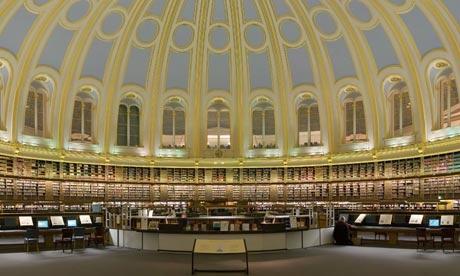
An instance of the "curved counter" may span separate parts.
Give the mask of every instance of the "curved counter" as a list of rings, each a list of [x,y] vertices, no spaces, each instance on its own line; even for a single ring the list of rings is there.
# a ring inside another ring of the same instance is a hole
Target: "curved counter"
[[[110,241],[114,246],[133,248],[143,250],[152,250],[182,252],[192,252],[193,244],[195,239],[245,239],[248,252],[272,251],[302,248],[330,244],[334,241],[332,237],[333,228],[303,229],[302,228],[276,232],[268,231],[193,231],[165,232],[146,230],[135,230],[109,229]]]

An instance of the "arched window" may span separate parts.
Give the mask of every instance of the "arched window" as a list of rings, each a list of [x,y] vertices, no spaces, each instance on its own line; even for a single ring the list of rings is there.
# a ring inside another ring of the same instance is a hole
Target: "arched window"
[[[391,93],[392,113],[392,135],[393,137],[413,135],[412,107],[407,87],[404,82],[402,86],[396,86],[394,91]]]
[[[446,60],[435,60],[432,64],[429,70],[429,78],[433,85],[434,97],[436,101],[435,109],[437,116],[434,126],[437,129],[448,128],[454,126],[460,126],[460,105],[455,76],[451,66]]]
[[[163,111],[162,141],[162,148],[185,148],[185,106],[182,100],[175,97],[170,99],[165,105]]]
[[[3,77],[1,73],[1,66],[0,69],[0,111],[3,111],[3,107],[5,95],[5,87],[6,85],[3,79]],[[2,122],[2,126],[3,126],[4,120],[3,116],[3,112],[0,112],[0,122]],[[0,63],[1,65],[1,60]]]
[[[298,146],[300,147],[319,146],[321,143],[321,138],[320,123],[319,110],[318,106],[317,101],[308,94],[303,95],[298,97],[297,102],[297,114],[298,136]]]
[[[440,111],[441,113],[439,117],[441,121],[440,124],[442,128],[445,128],[460,125],[460,106],[457,88],[455,79],[451,76],[447,78],[441,78],[439,82],[439,95]]]
[[[1,59],[0,60],[0,108],[0,121],[2,126],[4,126],[4,124],[3,111],[5,107],[4,105],[7,81],[8,81],[9,73],[8,69],[6,65],[6,62]]]
[[[72,142],[89,143],[93,143],[93,133],[94,113],[96,106],[93,98],[88,93],[82,92],[77,93],[74,103],[74,106],[72,120],[71,136],[70,137]]]
[[[275,133],[276,135],[275,126],[275,122],[274,109],[272,103],[265,98],[260,98],[253,104],[252,111],[252,143],[254,149],[269,148],[275,148],[276,144]]]
[[[121,102],[119,106],[118,116],[117,131],[117,146],[127,146],[136,147],[140,146],[140,110],[141,106],[140,101],[135,95],[130,94],[124,98]]]
[[[24,133],[26,135],[36,136],[41,137],[45,137],[46,133],[46,116],[47,94],[47,90],[45,85],[39,80],[34,80],[30,86],[26,104],[25,112]]]
[[[230,115],[229,108],[223,100],[219,99],[215,99],[209,107],[208,109],[207,124],[207,148],[224,148],[229,149],[231,144],[230,137]]]
[[[362,98],[360,92],[350,92],[345,99],[344,104],[343,102],[345,125],[345,143],[354,142],[367,141],[366,122],[364,106]]]

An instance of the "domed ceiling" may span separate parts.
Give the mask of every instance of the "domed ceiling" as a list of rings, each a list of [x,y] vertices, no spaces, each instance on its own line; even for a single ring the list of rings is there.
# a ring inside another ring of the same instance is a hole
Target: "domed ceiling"
[[[412,149],[418,155],[435,140],[450,141],[460,132],[460,110],[455,80],[459,74],[460,0],[372,0],[117,0],[2,0],[0,4],[0,111],[2,150],[20,154],[57,156],[65,158],[75,152],[104,156],[106,161],[115,156],[139,156],[153,161],[171,157],[192,160],[232,158],[238,160],[256,159],[323,158],[330,161],[332,155],[362,152],[375,156],[391,149]]]

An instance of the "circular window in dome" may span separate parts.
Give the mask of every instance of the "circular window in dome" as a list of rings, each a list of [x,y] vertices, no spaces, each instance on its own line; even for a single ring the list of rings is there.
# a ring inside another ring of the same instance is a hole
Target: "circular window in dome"
[[[140,41],[144,43],[152,43],[155,39],[157,35],[158,27],[157,23],[151,19],[147,19],[140,23],[137,34]]]
[[[322,11],[318,13],[317,13],[315,17],[315,21],[319,31],[326,35],[331,35],[337,31],[337,24],[329,14],[328,12]]]
[[[119,13],[117,12],[113,12],[106,17],[102,25],[102,31],[107,35],[112,35],[116,33],[120,28],[122,24],[123,20],[123,16]]]
[[[245,34],[246,40],[249,45],[254,48],[258,48],[264,45],[265,41],[265,36],[264,32],[260,26],[256,25],[249,25],[246,29]]]
[[[217,49],[222,49],[227,45],[229,40],[228,36],[228,32],[225,28],[221,27],[216,27],[215,29],[214,27],[210,33],[210,41],[213,47]]]
[[[46,4],[50,2],[50,0],[33,0],[33,3],[38,6],[46,5]]]
[[[286,20],[281,23],[281,31],[284,38],[287,42],[293,43],[297,42],[300,38],[300,33],[299,28],[297,23],[292,20]]]
[[[348,8],[353,17],[362,22],[369,22],[372,18],[372,16],[369,9],[365,4],[358,0],[352,0],[349,4]]]
[[[405,4],[406,2],[406,0],[386,0],[389,2],[394,5],[401,6]]]
[[[188,25],[180,25],[180,26],[176,28],[174,35],[174,43],[179,47],[184,48],[188,46],[191,42],[193,37],[193,29]]]
[[[73,22],[79,21],[80,20],[85,17],[90,7],[90,4],[87,2],[89,1],[79,1],[75,3],[68,9],[67,16],[68,21]]]

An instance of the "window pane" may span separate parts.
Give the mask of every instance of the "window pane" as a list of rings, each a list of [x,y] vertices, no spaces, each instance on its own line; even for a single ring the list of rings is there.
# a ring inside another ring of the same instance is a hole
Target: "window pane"
[[[310,127],[311,131],[320,131],[320,124],[319,109],[317,105],[314,105],[310,107]]]
[[[308,111],[307,107],[300,107],[298,110],[298,128],[299,132],[307,132],[308,130],[308,115],[307,113]]]
[[[220,116],[220,127],[223,128],[230,129],[230,112],[228,111],[221,111]]]
[[[319,110],[317,104],[307,107],[300,107],[298,111],[298,117],[299,123],[298,121],[299,134],[298,132],[299,138],[299,147],[306,146],[316,146],[320,144],[320,131]],[[310,127],[310,132],[308,131],[308,127]]]
[[[81,104],[82,104],[80,100],[78,100],[74,102],[74,106],[72,122],[72,133],[80,133],[81,131]]]
[[[458,92],[455,80],[452,80],[451,83],[451,126],[456,126],[460,125],[460,104],[459,99]]]
[[[274,110],[270,109],[272,110],[266,110],[265,113],[265,135],[274,135],[275,133],[275,123],[274,114]],[[273,143],[275,142],[273,141],[272,141]]]
[[[309,142],[308,121],[308,108],[306,107],[300,107],[298,110],[298,132],[299,146],[309,146]]]
[[[403,96],[403,110],[402,114],[403,118],[403,135],[411,135],[413,131],[412,130],[412,124],[413,126],[412,119],[412,106],[410,100],[409,93],[404,91]]]
[[[366,130],[366,123],[365,119],[364,106],[363,101],[356,101],[356,139],[359,140],[365,140],[367,139]]]
[[[85,140],[92,141],[92,116],[93,104],[89,102],[87,102],[85,103],[84,114],[84,126]]]
[[[253,111],[252,124],[252,131],[253,135],[262,135],[262,111],[258,110],[254,110],[256,111]]]
[[[353,102],[347,102],[345,105],[345,119],[346,137],[346,141],[353,141],[353,136],[354,132],[353,127],[354,129],[353,120]]]
[[[44,137],[44,123],[45,105],[45,101],[44,97],[45,97],[44,93],[38,93],[37,102],[37,136]]]
[[[400,102],[400,98],[399,98],[401,94],[399,93],[395,93],[393,97],[393,120],[394,129],[393,127],[394,132],[394,136],[398,136],[399,135],[400,123],[400,118],[401,114],[400,109],[401,104]]]
[[[172,117],[173,111],[168,109],[165,109],[163,112],[163,129],[162,134],[165,135],[172,135],[173,131],[173,122]]]
[[[222,111],[218,112],[215,110],[208,110],[208,121],[207,126],[208,124],[207,135],[207,148],[214,148],[218,146],[221,148],[230,148],[230,130],[229,128],[230,124],[229,111]]]
[[[74,102],[74,106],[72,120],[71,141],[80,141],[82,140],[81,133],[81,107],[82,103],[79,99]]]
[[[135,106],[131,106],[130,109],[129,119],[130,125],[130,134],[129,145],[132,146],[139,146],[139,118],[139,108]]]
[[[448,91],[447,82],[445,81],[444,80],[441,84],[441,91],[442,95],[441,97],[442,119],[442,126],[443,128],[448,127]]]
[[[215,110],[209,110],[208,112],[207,133],[207,147],[209,148],[213,148],[217,146],[218,146],[219,139],[218,141],[218,136],[220,133],[220,129],[218,129],[218,118],[217,113],[219,113]]]
[[[118,118],[117,131],[117,144],[121,146],[126,146],[127,144],[127,107],[123,105],[120,105],[119,108]]]
[[[185,135],[185,112],[181,110],[176,110],[175,113],[175,131],[176,135]]]
[[[35,135],[35,107],[35,103],[34,92],[30,91],[28,95],[25,114],[24,134],[31,135]]]
[[[208,112],[208,119],[207,126],[208,130],[217,127],[217,111],[213,110],[209,111]]]

